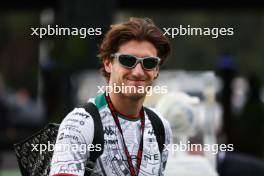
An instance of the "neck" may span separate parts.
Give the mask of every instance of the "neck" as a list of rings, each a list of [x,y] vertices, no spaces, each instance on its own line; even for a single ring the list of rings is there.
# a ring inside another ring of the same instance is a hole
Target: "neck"
[[[115,109],[117,111],[127,116],[131,116],[136,118],[139,117],[140,111],[143,105],[144,99],[144,97],[137,99],[130,98],[121,94],[116,94],[112,92],[109,95]]]

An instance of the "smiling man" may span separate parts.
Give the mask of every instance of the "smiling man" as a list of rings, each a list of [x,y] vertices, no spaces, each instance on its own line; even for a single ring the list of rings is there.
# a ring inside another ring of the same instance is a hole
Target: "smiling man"
[[[109,82],[109,86],[114,85],[126,87],[118,94],[112,91],[108,93],[114,105],[116,110],[120,112],[125,112],[126,115],[134,116],[138,116],[144,100],[147,90],[152,83],[154,79],[158,76],[159,69],[158,65],[160,60],[157,56],[157,51],[154,45],[147,41],[138,41],[134,39],[123,44],[119,48],[118,53],[112,54],[112,60],[106,58],[103,62],[107,73],[110,73]],[[139,58],[144,58],[140,61]],[[139,65],[137,61],[141,63]]]
[[[167,121],[157,112],[153,109],[151,110],[143,106],[144,101],[147,91],[158,76],[160,65],[164,62],[170,51],[170,47],[168,39],[164,36],[162,31],[148,18],[132,18],[128,21],[123,23],[112,25],[110,30],[106,34],[100,46],[99,58],[103,65],[102,72],[108,83],[108,86],[130,87],[132,89],[123,89],[117,93],[113,91],[107,91],[88,101],[95,105],[99,112],[101,124],[103,128],[103,141],[102,153],[95,160],[90,169],[89,175],[111,175],[126,176],[130,175],[134,176],[139,175],[145,176],[156,175],[163,175],[168,157],[168,151],[164,149],[164,145],[168,145],[171,141],[171,129]],[[65,117],[60,126],[51,165],[50,176],[61,176],[88,175],[87,171],[85,167],[91,160],[92,151],[83,152],[83,150],[69,150],[57,149],[60,144],[76,144],[77,146],[94,144],[94,139],[98,139],[98,129],[92,114],[83,108],[76,108]]]

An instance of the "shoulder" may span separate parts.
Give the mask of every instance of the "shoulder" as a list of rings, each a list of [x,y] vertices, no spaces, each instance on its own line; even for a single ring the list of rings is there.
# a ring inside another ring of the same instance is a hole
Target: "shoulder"
[[[172,139],[172,132],[170,124],[166,118],[164,118],[164,116],[158,111],[154,108],[149,108],[148,106],[148,109],[152,110],[160,119],[164,127],[165,135],[166,135],[165,140],[166,145],[167,143],[171,143]]]
[[[71,112],[70,111],[62,121],[59,128],[59,134],[61,133],[66,134],[70,134],[78,136],[83,139],[82,142],[89,143],[91,143],[93,139],[94,135],[94,122],[90,113],[84,110],[86,109],[83,108],[74,108]]]
[[[73,110],[68,113],[62,121],[61,124],[73,124],[77,125],[79,123],[81,125],[83,125],[84,122],[90,122],[90,124],[93,120],[92,119],[92,114],[91,114],[85,110],[85,108],[81,106],[77,107],[76,106]],[[94,101],[94,99],[90,99],[86,102],[88,103],[92,103],[95,104]]]
[[[63,118],[62,124],[63,124],[80,125],[82,125],[86,122],[90,122],[92,121],[92,117],[90,113],[86,111],[83,107],[77,107],[79,108],[75,108],[70,112],[68,113],[64,119]]]
[[[169,123],[167,119],[165,118],[164,117],[161,113],[154,108],[152,108],[148,107],[148,109],[152,110],[160,119],[162,122],[164,126],[164,128],[171,128]]]

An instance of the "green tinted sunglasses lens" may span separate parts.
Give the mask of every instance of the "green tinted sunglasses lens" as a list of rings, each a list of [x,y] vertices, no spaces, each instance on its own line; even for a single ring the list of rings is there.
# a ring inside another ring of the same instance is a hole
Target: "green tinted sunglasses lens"
[[[120,55],[119,58],[119,62],[124,66],[129,68],[133,68],[137,60],[134,56],[130,55]]]
[[[158,62],[159,62],[157,58],[156,58],[148,57],[150,58],[145,58],[143,61],[143,67],[146,69],[151,69],[155,68],[158,64]]]

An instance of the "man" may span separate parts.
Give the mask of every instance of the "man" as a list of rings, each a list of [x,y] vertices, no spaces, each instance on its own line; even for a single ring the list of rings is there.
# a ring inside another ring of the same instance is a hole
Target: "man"
[[[88,101],[94,103],[99,111],[104,131],[104,142],[103,153],[96,161],[92,175],[146,175],[163,175],[168,155],[168,151],[164,150],[160,153],[157,140],[153,132],[153,126],[143,108],[143,104],[146,94],[153,82],[158,76],[160,66],[168,55],[170,51],[170,46],[168,40],[163,34],[161,30],[157,28],[150,19],[132,18],[128,21],[120,24],[112,25],[110,30],[106,34],[100,46],[100,52],[99,57],[103,65],[102,72],[108,82],[108,86],[114,86],[133,87],[130,89],[124,89],[120,92],[108,91],[105,94],[99,95],[94,99]],[[69,113],[61,123],[57,138],[56,145],[61,144],[74,143],[91,144],[95,135],[94,130],[94,122],[92,118],[86,118],[91,115],[82,108],[76,108]],[[50,176],[66,176],[84,175],[84,166],[90,156],[90,152],[81,153],[81,150],[68,151],[62,150],[55,150],[52,159]],[[159,117],[164,127],[165,133],[165,139],[164,144],[167,145],[171,142],[171,130],[167,121],[156,112]],[[145,91],[141,91],[143,87]]]

